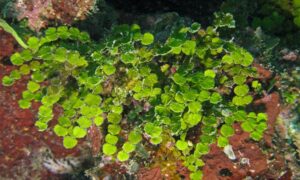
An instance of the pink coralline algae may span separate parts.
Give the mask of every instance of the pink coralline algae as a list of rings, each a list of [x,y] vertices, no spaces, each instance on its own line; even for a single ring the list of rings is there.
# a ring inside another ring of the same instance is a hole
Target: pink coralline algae
[[[15,8],[18,13],[18,18],[19,20],[27,18],[28,22],[28,26],[33,30],[38,31],[42,28],[47,26],[50,21],[54,21],[59,22],[65,24],[70,24],[77,20],[81,20],[85,19],[88,14],[93,8],[95,6],[96,0],[17,0],[16,5],[15,3]]]

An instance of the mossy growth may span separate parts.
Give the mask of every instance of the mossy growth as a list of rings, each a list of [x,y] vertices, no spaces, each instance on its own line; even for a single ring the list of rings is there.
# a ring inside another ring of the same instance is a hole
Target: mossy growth
[[[21,108],[28,109],[32,101],[42,102],[38,112],[38,119],[35,124],[40,131],[47,131],[49,122],[54,118],[53,107],[58,104],[64,110],[53,129],[55,133],[63,138],[63,143],[66,148],[74,148],[79,140],[87,135],[87,131],[93,124],[107,132],[102,149],[104,155],[113,157],[111,160],[126,161],[133,156],[138,145],[144,142],[153,147],[160,145],[163,141],[163,135],[166,131],[176,140],[174,148],[179,152],[184,165],[190,170],[192,179],[201,179],[202,175],[201,168],[204,164],[200,157],[209,152],[209,145],[216,142],[221,148],[228,144],[228,138],[234,134],[233,123],[241,123],[244,130],[251,133],[252,140],[260,140],[263,132],[266,128],[266,116],[262,113],[245,112],[245,107],[251,103],[255,92],[248,79],[255,79],[257,75],[255,68],[251,66],[253,58],[247,51],[230,41],[224,40],[219,36],[218,29],[227,27],[232,28],[234,24],[232,16],[219,14],[215,24],[204,29],[199,23],[194,23],[188,27],[182,27],[173,32],[167,40],[163,43],[155,41],[155,36],[148,32],[142,33],[138,25],[123,25],[114,27],[111,31],[111,35],[99,43],[92,41],[87,33],[81,32],[76,28],[63,26],[48,28],[41,37],[30,37],[27,42],[28,48],[11,56],[11,62],[20,68],[6,76],[2,80],[4,86],[10,86],[23,75],[30,74],[30,79],[19,103]],[[188,130],[201,124],[199,142],[193,142],[187,138]]]

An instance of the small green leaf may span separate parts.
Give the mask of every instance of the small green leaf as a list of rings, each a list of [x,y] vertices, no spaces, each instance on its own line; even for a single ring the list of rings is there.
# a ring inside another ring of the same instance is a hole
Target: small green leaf
[[[204,73],[204,76],[215,78],[216,74],[214,71],[209,69],[210,70],[206,70]]]
[[[80,36],[80,32],[78,28],[72,27],[70,29],[69,27],[69,32],[72,39],[78,39]]]
[[[47,117],[51,118],[50,121],[52,119],[53,115],[53,111],[51,105],[50,107],[43,105],[39,107],[39,110],[38,115],[42,117]]]
[[[195,150],[199,152],[199,153],[203,155],[208,153],[209,151],[209,145],[207,144],[201,143],[197,143],[196,148]]]
[[[161,94],[161,89],[159,88],[154,88],[151,94],[151,97],[154,97],[160,94]]]
[[[195,113],[199,112],[201,110],[202,106],[200,102],[191,102],[188,106],[190,112]]]
[[[112,105],[111,110],[113,113],[121,114],[123,111],[123,107],[121,106],[113,106]]]
[[[152,44],[154,40],[154,36],[150,33],[145,33],[142,38],[141,43],[144,45],[148,45]]]
[[[30,67],[26,64],[25,64],[21,66],[19,70],[22,75],[28,75],[30,72]]]
[[[35,37],[30,37],[27,42],[28,45],[30,49],[34,51],[35,52],[38,50],[39,46],[39,39]]]
[[[199,95],[198,98],[198,100],[202,102],[206,101],[210,99],[210,92],[205,90],[202,90]]]
[[[181,86],[185,84],[186,82],[186,78],[181,75],[177,73],[175,73],[173,77],[173,81],[177,84]]]
[[[220,131],[223,136],[228,137],[233,135],[234,133],[234,129],[230,126],[225,124],[225,125],[222,126]]]
[[[245,76],[237,75],[238,76],[234,76],[233,79],[234,83],[236,83],[238,85],[243,85],[246,81],[246,77]]]
[[[66,127],[72,126],[70,125],[72,124],[70,119],[66,117],[62,116],[58,118],[58,122],[61,126]]]
[[[151,87],[152,86],[158,82],[158,78],[156,74],[151,73],[151,74],[146,77],[144,81],[144,84]]]
[[[200,136],[201,142],[204,143],[210,144],[215,142],[215,137],[214,136],[206,135],[205,136],[204,134]]]
[[[34,94],[34,100],[37,101],[41,101],[41,100],[43,96],[42,92],[38,92]]]
[[[224,63],[231,64],[233,63],[233,58],[229,55],[224,55],[222,59],[223,64]]]
[[[189,123],[192,127],[196,125],[201,121],[202,115],[194,113],[190,113],[192,114],[189,114],[187,119],[187,123]]]
[[[59,125],[55,125],[54,130],[55,134],[58,136],[66,136],[68,134],[68,130],[65,128]]]
[[[202,179],[203,175],[202,171],[198,170],[199,171],[196,171],[192,173],[190,173],[190,179],[193,180],[198,180]]]
[[[89,106],[85,105],[83,105],[82,107],[81,105],[80,111],[81,115],[85,116],[89,116],[92,112],[92,110]]]
[[[60,95],[56,94],[58,95],[54,95],[54,94],[52,95],[48,95],[47,97],[47,95],[43,97],[42,98],[41,100],[42,104],[47,106],[51,106],[57,102],[59,101],[60,97]]]
[[[129,154],[123,151],[120,151],[117,156],[119,161],[123,162],[128,160],[129,158]]]
[[[216,104],[220,102],[222,99],[222,97],[219,93],[216,92],[212,93],[212,94],[210,98],[210,102],[213,104]]]
[[[74,127],[73,131],[73,135],[77,138],[82,138],[86,136],[87,132],[87,130],[79,127],[77,126],[75,127]]]
[[[23,99],[21,100],[19,100],[18,103],[20,107],[20,108],[25,109],[29,109],[31,106],[31,102],[27,100]]]
[[[88,33],[86,32],[81,32],[79,37],[78,37],[80,41],[85,42],[89,42],[90,41],[90,37]]]
[[[201,82],[198,82],[201,84],[199,84],[202,88],[207,90],[212,89],[213,89],[215,85],[215,81],[214,78],[210,77],[207,77],[203,78]]]
[[[122,147],[123,151],[127,153],[130,153],[134,151],[136,147],[136,145],[129,142],[125,142]]]
[[[235,121],[234,117],[232,116],[227,116],[229,117],[225,117],[225,123],[229,125],[232,125]]]
[[[182,93],[176,93],[175,98],[175,100],[179,103],[185,103],[185,101],[183,97]]]
[[[152,135],[152,131],[155,127],[156,126],[152,123],[146,123],[144,127],[145,132],[150,135],[151,133]]]
[[[258,131],[255,131],[251,133],[250,136],[253,140],[258,141],[262,139],[263,135],[262,133]]]
[[[206,54],[208,50],[208,47],[202,46],[198,47],[197,46],[196,52],[197,56],[201,59],[204,59]]]
[[[121,121],[122,117],[120,114],[114,113],[109,113],[107,116],[107,118],[110,123],[117,124]]]
[[[30,50],[26,49],[24,50],[20,53],[21,57],[24,61],[29,61],[33,58],[32,53]]]
[[[116,135],[120,133],[121,129],[122,128],[118,125],[110,124],[108,127],[108,132],[113,135]]]
[[[183,151],[187,149],[188,147],[188,143],[185,141],[179,140],[176,142],[176,146],[179,150]]]
[[[236,96],[234,96],[232,100],[233,104],[234,104],[238,106],[243,106],[244,105],[242,97]]]
[[[105,138],[105,141],[110,144],[115,145],[118,141],[118,137],[110,134],[107,134]]]
[[[44,60],[48,61],[53,59],[53,55],[55,55],[51,52],[53,52],[53,47],[45,46],[43,46],[37,53],[39,58],[43,59]]]
[[[142,76],[146,76],[150,75],[151,71],[151,68],[144,66],[143,66],[139,68],[139,71]]]
[[[72,137],[68,136],[66,136],[65,138],[64,136],[63,143],[63,144],[66,149],[70,149],[74,148],[77,144],[78,143],[76,139]]]
[[[243,56],[243,60],[241,64],[242,65],[246,67],[252,64],[253,60],[253,59],[252,55],[248,52],[246,50],[242,49],[241,51]]]
[[[151,137],[150,142],[152,144],[157,145],[161,143],[162,141],[162,137],[160,136],[156,137]]]
[[[103,70],[106,75],[110,75],[114,74],[116,70],[115,66],[111,65],[104,65],[103,68]]]
[[[161,72],[166,73],[167,71],[170,67],[170,65],[169,64],[165,64],[161,66],[160,67]]]
[[[108,156],[115,154],[117,150],[117,147],[114,145],[110,145],[112,144],[105,143],[103,146],[103,153],[106,155],[110,155]]]
[[[85,58],[80,56],[80,54],[76,51],[72,51],[74,52],[70,53],[68,58],[67,59],[70,64],[74,66],[78,66],[79,67],[88,65],[88,63],[85,59]]]
[[[220,147],[224,147],[229,144],[229,142],[227,138],[222,136],[219,136],[217,142],[218,146]]]
[[[32,92],[35,92],[39,90],[40,89],[40,85],[37,83],[32,81],[29,81],[28,85],[27,83],[27,89]]]
[[[244,103],[246,105],[251,103],[253,99],[254,98],[250,95],[247,95],[243,97],[242,98],[243,105]]]
[[[238,96],[245,96],[249,91],[249,87],[246,85],[239,85],[234,88],[234,93]]]
[[[154,129],[153,127],[151,134],[150,132],[151,137],[157,137],[161,136],[162,131],[162,127],[158,126],[154,126]]]
[[[14,79],[8,76],[4,76],[2,79],[2,85],[5,86],[10,86],[14,84]]]
[[[15,80],[19,80],[21,77],[21,73],[17,70],[13,70],[12,72],[11,70],[10,77]]]
[[[103,124],[104,120],[105,119],[101,116],[98,116],[94,118],[94,122],[96,126],[99,126]]]
[[[261,87],[261,83],[258,82],[260,81],[255,80],[254,82],[253,80],[251,86],[256,89],[262,88]]]
[[[127,53],[126,54],[122,54],[121,57],[121,61],[126,64],[133,63],[134,63],[135,59],[135,56],[133,54]]]
[[[56,35],[58,35],[56,31],[57,29],[53,27],[48,28],[45,32],[46,36],[46,37],[49,41],[53,41],[57,40],[58,36]]]
[[[257,118],[257,116],[255,112],[250,112],[247,116],[247,117],[255,119]]]
[[[243,121],[247,118],[247,114],[245,110],[240,110],[233,113],[233,118],[237,121]]]
[[[188,40],[182,45],[182,52],[187,55],[191,55],[195,53],[196,43],[196,41]]]
[[[30,63],[30,67],[32,71],[34,71],[39,70],[41,65],[40,62],[36,61],[31,61]]]
[[[138,144],[142,139],[142,137],[140,133],[136,131],[131,131],[128,136],[128,139],[130,143],[134,144]]]
[[[247,122],[243,122],[241,125],[241,126],[243,130],[243,131],[248,132],[252,132],[254,130],[251,123],[250,123],[246,121]]]
[[[60,62],[65,62],[67,58],[67,49],[63,48],[64,47],[60,47],[56,49],[54,56],[54,60]]]
[[[38,129],[40,131],[45,131],[48,127],[47,123],[41,121],[37,121],[36,120],[35,125]]]
[[[98,95],[92,94],[91,93],[89,94],[85,97],[84,101],[87,105],[92,106],[94,105],[97,106],[101,103],[102,98]]]
[[[32,80],[38,83],[40,83],[44,81],[45,80],[45,76],[42,72],[38,71],[34,71],[36,72],[33,72],[31,76]]]
[[[183,104],[178,103],[174,102],[173,101],[170,105],[170,109],[174,112],[179,113],[183,112],[185,108],[185,105]]]
[[[24,62],[20,54],[20,53],[17,52],[13,54],[10,58],[11,61],[13,65],[15,65],[19,66],[23,64]]]
[[[76,122],[78,123],[80,127],[84,128],[88,128],[92,125],[92,121],[88,118],[84,116],[81,116]]]
[[[257,131],[262,132],[264,132],[268,127],[266,122],[260,122],[257,126],[257,128],[256,126]]]
[[[258,113],[257,116],[257,121],[265,121],[269,118],[267,118],[267,114],[265,113]]]
[[[63,39],[67,39],[70,35],[70,33],[68,31],[68,27],[66,26],[61,26],[57,28],[57,33],[59,37]]]
[[[156,126],[152,123],[146,123],[144,127],[145,132],[152,137],[157,137],[161,135],[162,131],[162,127],[158,126]]]

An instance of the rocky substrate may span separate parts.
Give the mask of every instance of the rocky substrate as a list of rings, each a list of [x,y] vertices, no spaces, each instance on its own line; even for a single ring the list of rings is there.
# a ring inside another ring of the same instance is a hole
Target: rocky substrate
[[[25,179],[31,177],[39,178],[48,176],[50,172],[47,171],[43,166],[43,159],[48,149],[55,158],[62,158],[71,155],[75,155],[79,153],[79,149],[67,150],[62,146],[62,139],[55,135],[52,131],[40,132],[37,129],[34,125],[39,104],[34,102],[31,109],[25,110],[19,108],[18,101],[21,97],[22,91],[26,89],[26,84],[28,77],[26,77],[16,82],[12,87],[3,87],[0,83],[0,163],[0,177],[4,178]],[[0,65],[0,79],[14,69],[14,67]],[[60,111],[56,108],[56,115]]]
[[[19,108],[18,101],[21,97],[22,91],[26,89],[26,83],[30,77],[24,77],[18,81],[11,87],[4,87],[0,82],[0,177],[3,179],[50,179],[61,179],[62,175],[56,175],[52,173],[44,167],[45,158],[51,155],[53,159],[61,159],[80,156],[80,150],[76,148],[72,150],[66,150],[62,144],[62,139],[58,137],[50,130],[43,132],[39,132],[34,125],[39,104],[34,102],[31,109],[25,110]],[[237,159],[231,161],[222,150],[213,144],[209,153],[204,157],[205,165],[203,171],[205,180],[236,180],[247,178],[272,179],[278,179],[285,180],[292,179],[293,175],[297,169],[289,168],[289,166],[295,157],[286,158],[290,148],[282,138],[275,134],[284,134],[284,129],[277,128],[276,123],[277,117],[281,111],[279,94],[275,93],[271,93],[262,98],[255,101],[254,105],[264,107],[268,116],[268,129],[264,136],[263,142],[258,143],[250,140],[249,133],[242,132],[239,124],[235,124],[234,128],[236,133],[230,139],[230,143]],[[12,37],[0,30],[0,61],[10,56],[14,50],[18,49]],[[141,169],[137,176],[141,179],[159,180],[164,178],[159,167],[150,169]],[[89,138],[91,142],[92,151],[94,155],[98,154],[101,147],[101,133],[97,130],[91,128],[89,132]],[[5,75],[9,74],[16,67],[8,65],[4,65],[0,63],[0,80]],[[264,69],[260,66],[256,65],[263,81],[268,81],[271,77],[272,73]],[[54,119],[50,124],[50,128],[56,123],[55,120],[60,112],[60,108],[56,107],[54,111],[56,115]],[[116,169],[114,165],[110,170]]]

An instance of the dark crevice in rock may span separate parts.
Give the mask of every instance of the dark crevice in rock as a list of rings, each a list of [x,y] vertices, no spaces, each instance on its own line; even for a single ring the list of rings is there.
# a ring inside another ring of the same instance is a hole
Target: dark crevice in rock
[[[223,1],[217,0],[206,1],[196,0],[155,0],[151,1],[131,0],[110,0],[106,2],[111,5],[118,11],[125,13],[129,13],[137,15],[148,14],[152,14],[170,12],[177,12],[180,16],[184,16],[189,17],[197,21],[202,21],[203,20],[208,21],[202,18],[212,17],[213,12],[217,11]]]

